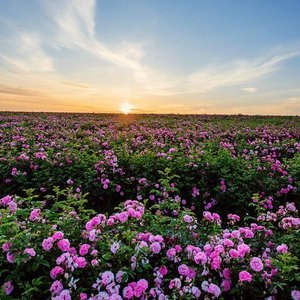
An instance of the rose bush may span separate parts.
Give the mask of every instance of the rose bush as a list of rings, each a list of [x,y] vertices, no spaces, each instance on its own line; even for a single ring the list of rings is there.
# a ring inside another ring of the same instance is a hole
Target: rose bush
[[[111,214],[100,214],[84,208],[86,201],[85,196],[70,189],[61,191],[57,188],[54,195],[46,196],[44,201],[37,201],[30,190],[26,198],[15,196],[7,196],[1,199],[1,242],[2,246],[0,260],[2,286],[1,299],[171,299],[192,299],[232,297],[243,297],[243,299],[288,298],[298,299],[297,288],[300,279],[299,262],[300,247],[298,242],[300,222],[298,211],[293,203],[288,203],[275,211],[265,210],[263,201],[253,201],[252,206],[257,213],[257,217],[250,217],[243,220],[237,215],[230,214],[224,224],[218,214],[206,211],[201,215],[197,215],[191,210],[182,206],[181,198],[167,198],[157,205],[150,205],[145,201],[127,200]]]
[[[244,217],[245,210],[241,208],[250,201],[253,193],[259,193],[261,197],[269,196],[264,205],[270,206],[300,200],[296,190],[299,185],[300,174],[299,161],[300,144],[299,117],[219,116],[170,116],[164,115],[136,116],[77,114],[54,114],[0,113],[0,197],[10,194],[24,195],[24,189],[34,188],[40,191],[40,200],[56,186],[63,188],[72,186],[88,194],[89,206],[99,211],[108,211],[127,199],[144,199],[148,196],[154,203],[159,201],[167,194],[159,188],[160,172],[169,169],[170,175],[174,175],[173,184],[182,200],[199,212],[212,209],[225,218],[228,213],[236,213]],[[175,196],[170,189],[169,196]]]
[[[299,218],[300,142],[300,117],[223,116],[127,115],[0,113],[0,247],[0,299],[194,299],[300,299],[299,244]]]

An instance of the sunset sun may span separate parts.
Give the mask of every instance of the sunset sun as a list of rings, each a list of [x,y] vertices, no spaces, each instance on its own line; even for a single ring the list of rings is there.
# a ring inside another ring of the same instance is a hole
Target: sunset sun
[[[127,103],[123,103],[120,107],[120,110],[122,113],[127,115],[127,114],[131,113],[134,108],[134,106],[126,102]]]

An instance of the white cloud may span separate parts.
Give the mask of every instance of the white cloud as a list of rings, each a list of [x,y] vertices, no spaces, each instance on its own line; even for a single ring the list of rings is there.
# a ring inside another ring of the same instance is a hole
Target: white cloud
[[[263,55],[253,59],[246,59],[233,61],[219,66],[211,66],[193,73],[188,76],[187,82],[188,90],[193,93],[204,92],[215,88],[232,86],[257,80],[268,74],[273,72],[278,69],[279,64],[289,59],[300,55],[300,45],[293,45],[293,47],[279,48],[272,49],[269,53]]]
[[[15,43],[16,45],[15,49],[15,54],[4,55],[6,54],[0,54],[0,56],[3,60],[11,65],[15,69],[19,71],[30,72],[51,72],[55,70],[54,66],[53,59],[45,53],[41,45],[41,41],[38,35],[33,33],[27,32],[20,32],[15,39]]]
[[[259,90],[257,89],[252,87],[248,87],[246,88],[242,88],[242,92],[243,91],[250,93],[255,93]]]
[[[49,16],[55,23],[58,27],[59,34],[56,47],[65,47],[73,49],[80,49],[101,59],[108,61],[116,66],[126,68],[130,70],[135,81],[139,84],[141,89],[146,91],[151,94],[165,95],[174,94],[171,90],[177,85],[177,81],[170,75],[164,76],[161,73],[142,63],[142,59],[145,55],[145,45],[148,43],[137,43],[126,41],[120,44],[117,50],[110,48],[96,37],[94,20],[95,16],[96,4],[95,0],[81,0],[57,1],[45,1],[45,10]]]

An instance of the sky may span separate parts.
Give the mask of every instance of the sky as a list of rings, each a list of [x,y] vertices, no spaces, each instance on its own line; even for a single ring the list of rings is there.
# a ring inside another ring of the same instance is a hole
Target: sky
[[[141,113],[245,114],[300,115],[300,0],[105,0],[0,0],[0,111],[126,112]]]

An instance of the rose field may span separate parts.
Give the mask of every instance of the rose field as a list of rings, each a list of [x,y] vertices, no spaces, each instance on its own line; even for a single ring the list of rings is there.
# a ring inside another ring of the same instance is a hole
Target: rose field
[[[300,117],[201,115],[148,115],[40,113],[4,113],[0,114],[0,247],[0,299],[111,299],[300,299],[300,220],[298,212],[300,201]]]

